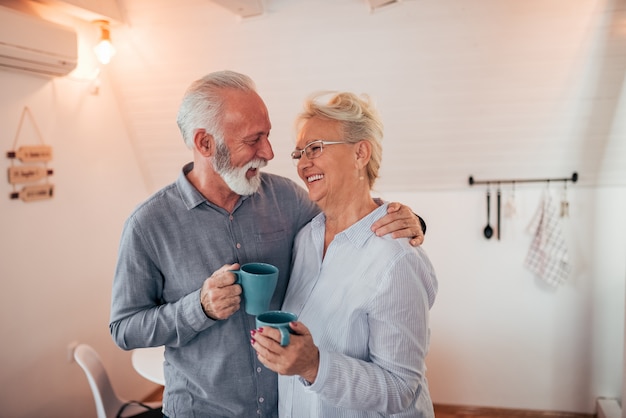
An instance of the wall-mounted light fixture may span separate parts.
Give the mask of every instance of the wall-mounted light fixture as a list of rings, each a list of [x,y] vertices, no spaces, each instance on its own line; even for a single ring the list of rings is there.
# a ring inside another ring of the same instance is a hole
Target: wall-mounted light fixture
[[[100,39],[94,50],[99,62],[103,64],[108,64],[114,55],[116,51],[111,41],[110,32],[109,22],[105,20],[97,20],[93,22],[99,26],[101,32]]]

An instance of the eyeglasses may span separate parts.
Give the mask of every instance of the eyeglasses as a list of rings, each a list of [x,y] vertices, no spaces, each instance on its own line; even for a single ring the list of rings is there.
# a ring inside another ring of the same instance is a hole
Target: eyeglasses
[[[351,144],[346,141],[333,141],[315,140],[307,144],[302,150],[296,149],[291,154],[291,158],[295,165],[301,158],[304,153],[309,160],[314,159],[320,156],[322,153],[325,145],[344,144]]]

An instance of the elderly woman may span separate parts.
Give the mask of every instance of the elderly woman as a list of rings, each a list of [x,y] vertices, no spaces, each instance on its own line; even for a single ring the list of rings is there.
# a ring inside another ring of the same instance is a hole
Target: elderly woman
[[[290,324],[293,334],[287,347],[280,347],[280,334],[275,328],[262,328],[252,331],[252,343],[262,363],[279,374],[279,413],[281,417],[434,417],[433,408],[425,375],[425,360],[429,345],[429,311],[433,304],[437,289],[437,281],[432,265],[422,249],[411,247],[408,240],[376,236],[371,230],[372,223],[386,212],[386,205],[379,206],[369,193],[378,175],[381,159],[382,124],[377,113],[368,100],[349,93],[337,93],[327,104],[319,103],[320,95],[306,102],[304,111],[298,118],[297,146],[291,157],[297,162],[298,173],[307,186],[309,196],[323,211],[299,232],[295,241],[292,274],[282,309],[298,314],[299,320]]]

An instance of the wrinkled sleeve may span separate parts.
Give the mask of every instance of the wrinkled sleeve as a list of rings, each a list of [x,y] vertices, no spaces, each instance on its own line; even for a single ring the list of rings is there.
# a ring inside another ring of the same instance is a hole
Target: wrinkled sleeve
[[[214,322],[204,314],[200,302],[200,289],[189,294],[172,303],[163,303],[163,275],[155,261],[155,253],[142,235],[141,227],[136,218],[132,217],[125,222],[120,242],[118,258],[112,289],[110,325],[110,332],[116,344],[121,348],[127,350],[136,348],[162,345],[179,346],[184,345],[200,331],[211,326]]]

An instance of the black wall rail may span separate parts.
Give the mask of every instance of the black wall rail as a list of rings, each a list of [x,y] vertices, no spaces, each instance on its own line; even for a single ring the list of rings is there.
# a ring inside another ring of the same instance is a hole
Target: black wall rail
[[[570,181],[574,183],[578,181],[578,173],[574,172],[571,177],[563,178],[553,178],[531,179],[505,179],[483,180],[475,180],[473,176],[469,176],[469,186],[484,184],[489,185],[494,184],[492,185],[508,184],[531,183],[544,182],[548,183],[553,182],[568,182]]]

